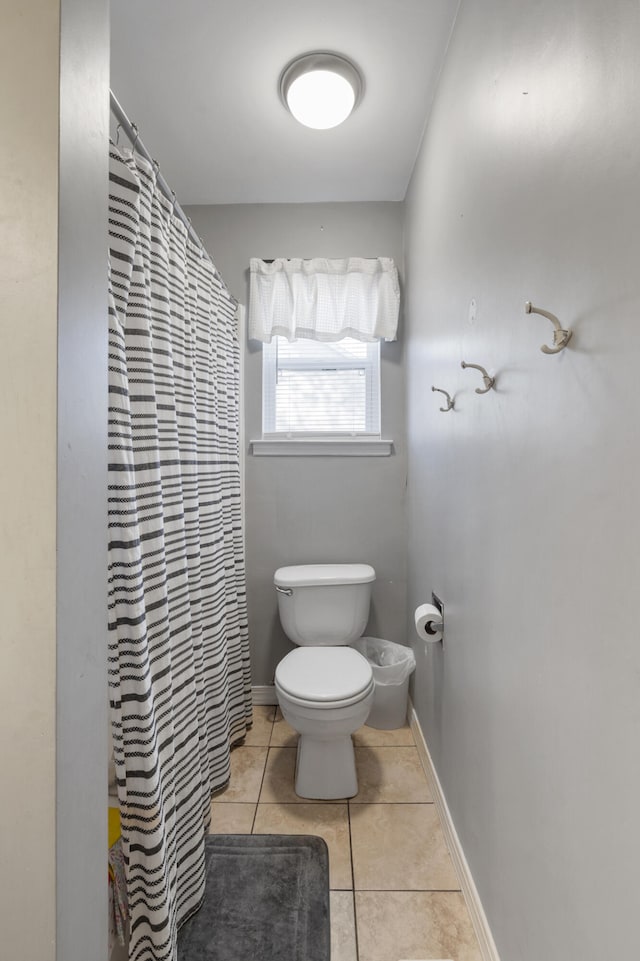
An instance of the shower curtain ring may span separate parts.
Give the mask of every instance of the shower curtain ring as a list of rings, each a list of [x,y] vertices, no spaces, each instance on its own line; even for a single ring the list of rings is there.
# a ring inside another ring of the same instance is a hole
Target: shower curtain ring
[[[133,141],[132,147],[132,151],[135,152],[137,143],[140,137],[138,128],[137,128],[136,124],[132,122],[131,127],[135,134],[135,137]]]
[[[116,133],[116,138],[115,143],[116,147],[119,146],[119,138],[122,127],[122,126],[121,122],[117,124]]]

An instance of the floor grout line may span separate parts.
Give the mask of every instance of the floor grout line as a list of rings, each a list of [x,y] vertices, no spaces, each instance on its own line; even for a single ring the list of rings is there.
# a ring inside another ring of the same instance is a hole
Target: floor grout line
[[[355,953],[356,957],[355,961],[359,961],[360,956],[358,934],[356,909],[355,888],[355,874],[352,837],[351,824],[351,813],[350,809],[351,803],[348,799],[347,804],[347,813],[349,837],[350,861],[351,868],[352,890],[353,923],[354,929]]]
[[[382,889],[368,888],[355,888],[354,894],[361,894],[378,893],[382,894],[401,893],[438,893],[453,894],[451,893],[462,894],[461,888],[446,888],[442,889],[428,888],[386,888]]]
[[[361,801],[346,799],[335,799],[331,800],[321,799],[301,799],[297,801],[281,801],[277,800],[261,801],[258,803],[299,806],[305,804],[309,805],[311,804],[325,806],[337,807],[344,806],[348,803],[358,806],[384,805],[407,806],[433,806],[435,802],[431,801]],[[213,796],[212,801],[219,803],[257,803],[254,799],[235,798],[233,802],[226,801],[220,797]]]
[[[254,834],[255,824],[257,819],[258,807],[260,803],[260,798],[264,783],[270,748],[267,745],[267,750],[259,789],[256,801],[256,805],[250,833]]]
[[[356,805],[365,805],[369,806],[373,804],[380,805],[405,805],[424,806],[422,805],[430,806],[434,805],[435,801],[380,801],[376,800],[364,801],[359,801],[355,799],[349,799],[349,803]]]

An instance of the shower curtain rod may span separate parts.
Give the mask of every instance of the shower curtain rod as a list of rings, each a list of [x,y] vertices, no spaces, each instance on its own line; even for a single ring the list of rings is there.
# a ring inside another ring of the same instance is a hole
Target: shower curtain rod
[[[156,182],[163,195],[173,203],[173,213],[186,227],[190,238],[213,264],[216,276],[224,287],[236,307],[238,306],[238,301],[230,292],[223,278],[194,228],[159,169],[159,165],[153,158],[141,140],[138,129],[128,116],[112,91],[110,91],[110,105],[111,111],[124,133],[130,141],[133,149],[156,167]]]

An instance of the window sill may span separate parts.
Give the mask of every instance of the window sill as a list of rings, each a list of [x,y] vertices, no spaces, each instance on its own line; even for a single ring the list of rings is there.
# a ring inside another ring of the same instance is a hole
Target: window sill
[[[294,438],[278,439],[277,438],[250,440],[250,453],[255,456],[390,456],[393,451],[393,441],[389,440],[363,438],[325,439]]]

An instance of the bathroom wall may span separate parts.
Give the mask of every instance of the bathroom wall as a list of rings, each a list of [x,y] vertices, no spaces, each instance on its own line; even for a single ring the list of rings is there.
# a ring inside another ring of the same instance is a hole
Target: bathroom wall
[[[105,247],[107,232],[108,178],[109,0],[64,0],[61,4],[58,251],[57,476],[56,630],[57,636],[56,697],[56,961],[101,961],[107,955],[107,912],[95,908],[106,903],[107,891],[105,872],[107,785],[107,696],[106,683],[107,613],[106,609],[107,543],[106,479],[107,463],[107,373],[108,339]]]
[[[2,309],[3,348],[0,353],[2,402],[2,447],[4,468],[0,473],[3,510],[0,579],[2,586],[2,670],[0,674],[0,751],[4,789],[0,830],[3,884],[2,911],[2,955],[47,961],[55,957],[55,560],[56,454],[57,182],[59,11],[56,4],[13,2],[6,13],[0,62],[3,91],[25,87],[21,102],[2,97],[2,148],[0,163],[3,205],[0,245],[3,260]],[[38,904],[38,924],[33,924],[33,905]],[[6,470],[11,463],[23,469]]]
[[[106,897],[106,747],[105,634],[106,290],[105,283],[106,129],[108,78],[108,25],[106,0],[11,0],[3,5],[0,124],[1,255],[3,267],[0,288],[1,501],[0,742],[2,797],[0,804],[0,956],[23,961],[103,961],[107,950]]]
[[[406,532],[404,522],[406,467],[404,433],[404,376],[401,364],[401,341],[381,346],[382,435],[395,441],[391,457],[246,457],[246,528],[248,588],[253,684],[272,685],[275,666],[291,645],[280,628],[272,575],[279,566],[299,563],[364,561],[373,564],[377,574],[368,633],[406,643]],[[248,264],[250,258],[303,257],[391,256],[402,267],[402,203],[341,203],[335,204],[243,205],[189,207],[187,212],[234,295],[243,303],[248,303]],[[251,341],[245,345],[245,451],[250,440],[261,436],[261,345]]]
[[[640,849],[640,655],[637,602],[640,560],[638,545],[640,298],[638,285],[640,184],[640,6],[626,0],[487,0],[483,5],[463,0],[431,118],[407,197],[405,339],[408,394],[410,607],[438,591],[447,605],[445,646],[427,651],[415,641],[418,664],[412,696],[503,961],[587,961],[639,955],[637,856]],[[549,320],[523,312],[526,300],[555,313],[575,333],[567,351],[546,357],[539,346],[553,342]],[[462,359],[484,365],[497,376],[497,390],[479,396],[480,374],[459,368]],[[432,383],[455,394],[456,411],[440,414]]]

